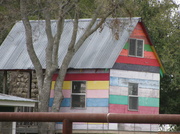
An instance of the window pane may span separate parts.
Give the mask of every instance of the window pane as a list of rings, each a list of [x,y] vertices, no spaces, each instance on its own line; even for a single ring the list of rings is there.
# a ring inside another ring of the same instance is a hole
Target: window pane
[[[138,97],[129,97],[129,109],[132,110],[138,110]]]
[[[137,40],[137,56],[141,56],[142,58],[143,54],[143,41],[141,40]]]
[[[129,83],[129,95],[138,95],[138,84],[136,83]]]
[[[76,107],[83,108],[85,107],[85,95],[72,95],[72,107]]]
[[[134,55],[135,57],[136,53],[135,50],[136,52],[136,39],[130,39],[129,53],[129,55]]]
[[[73,81],[72,84],[72,93],[85,93],[86,91],[85,90],[86,88],[85,81]]]

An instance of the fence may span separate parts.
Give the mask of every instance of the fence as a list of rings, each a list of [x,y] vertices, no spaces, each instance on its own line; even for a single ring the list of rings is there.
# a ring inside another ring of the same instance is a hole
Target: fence
[[[125,114],[116,114],[110,113],[106,114],[94,113],[55,113],[43,112],[45,113],[35,112],[30,113],[24,112],[1,112],[0,115],[0,122],[47,122],[63,122],[62,131],[63,134],[72,134],[73,122],[86,122],[105,123],[129,123],[152,124],[180,124],[180,115],[163,114],[155,115],[145,115]]]

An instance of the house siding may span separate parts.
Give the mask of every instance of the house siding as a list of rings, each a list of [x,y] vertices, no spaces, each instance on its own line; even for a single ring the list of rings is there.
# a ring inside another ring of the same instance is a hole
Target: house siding
[[[62,93],[63,91],[64,98],[61,104],[60,111],[61,112],[81,113],[108,113],[109,101],[109,81],[110,77],[109,70],[105,69],[82,69],[78,69],[76,70],[68,70],[67,74],[66,74],[64,83],[63,84],[63,88]],[[75,109],[71,108],[71,97],[72,81],[86,81],[86,108],[82,109]],[[100,123],[81,123],[77,122],[79,123],[73,123],[73,128],[76,129],[87,129],[87,125],[89,129],[94,129],[99,130],[103,128],[108,128],[108,124]],[[51,108],[53,103],[54,91],[55,81],[58,75],[56,74],[55,73],[52,79],[51,90],[50,96],[49,107]],[[62,129],[62,124],[63,123],[59,122],[56,125],[57,129]]]
[[[144,40],[144,46],[143,57],[141,57],[129,56],[129,42],[128,40],[123,49],[120,53],[113,67],[114,68],[110,70],[110,86],[109,107],[109,112],[112,113],[145,114],[158,114],[159,112],[159,100],[160,78],[160,65],[158,60],[153,50],[145,32],[144,31],[141,24],[139,22],[130,36],[130,38],[136,39],[140,39]],[[138,83],[138,109],[137,111],[133,111],[128,109],[128,83]]]
[[[122,113],[147,114],[158,114],[159,112],[159,97],[160,75],[157,73],[142,72],[130,71],[119,70],[111,69],[110,72],[110,88],[109,107],[109,112],[112,113]],[[138,102],[139,104],[138,111],[132,111],[128,110],[128,83],[137,83],[139,84],[138,93],[138,98],[139,98]]]
[[[65,112],[77,112],[81,111],[81,112],[100,113],[108,113],[109,99],[109,70],[102,69],[100,70],[89,70],[83,69],[85,70],[69,70],[66,75],[65,80],[63,84],[63,92],[64,98],[61,104],[61,106],[60,111]],[[84,109],[72,109],[71,106],[71,97],[72,81],[86,81],[86,108]],[[58,75],[56,74],[53,75],[52,81],[50,97],[49,107],[52,107],[54,94],[54,89],[55,81]]]
[[[82,70],[69,70],[66,75],[65,80],[63,85],[63,89],[64,99],[61,105],[60,112],[68,112],[101,113],[111,113],[134,114],[159,114],[159,99],[160,77],[160,65],[158,60],[151,47],[150,43],[142,29],[140,24],[137,24],[136,28],[131,35],[130,38],[143,39],[145,44],[144,43],[144,48],[143,57],[133,57],[128,56],[129,41],[127,42],[123,49],[119,54],[115,63],[112,69],[108,70],[104,69],[94,70],[96,69]],[[86,109],[71,109],[71,85],[72,81],[86,81]],[[134,111],[128,109],[128,83],[138,83],[138,110]],[[97,123],[93,124],[83,123],[75,123],[74,126],[75,129],[87,129],[87,125],[89,129],[101,129],[111,125],[112,124],[105,124]],[[53,98],[54,90],[53,92],[55,82],[57,75],[55,74],[53,78],[50,102],[50,107],[52,106]],[[126,125],[115,123],[114,126],[108,127],[108,129],[119,129],[123,126],[125,127]],[[148,128],[152,126],[144,125],[138,125],[137,128],[146,127]],[[61,128],[62,124],[58,122],[57,127]],[[131,129],[128,126],[127,130]]]

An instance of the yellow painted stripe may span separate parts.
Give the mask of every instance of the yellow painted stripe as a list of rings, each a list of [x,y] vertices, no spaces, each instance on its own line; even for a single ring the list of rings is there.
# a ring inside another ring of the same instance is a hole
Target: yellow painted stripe
[[[64,81],[63,84],[63,89],[71,89],[71,81]],[[52,81],[51,88],[51,90],[54,90],[55,85],[55,81]]]
[[[71,89],[71,81],[64,81],[63,85],[63,89]]]
[[[162,70],[163,74],[165,74],[165,70],[161,61],[157,53],[155,48],[153,47],[155,46],[151,46],[152,49],[158,61],[159,61],[160,67]]]
[[[51,90],[54,90],[55,82],[56,81],[52,81],[51,86]]]
[[[87,81],[87,86],[86,84],[87,88],[88,89],[109,89],[109,81]]]

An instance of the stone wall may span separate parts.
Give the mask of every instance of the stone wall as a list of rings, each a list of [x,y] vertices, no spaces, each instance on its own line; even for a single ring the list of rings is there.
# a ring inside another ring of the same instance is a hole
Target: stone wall
[[[31,73],[29,72],[16,71],[12,71],[10,74],[10,85],[9,94],[12,95],[21,97],[25,98],[38,99],[38,95],[37,80],[35,74],[36,73],[32,73],[32,77],[31,76]],[[32,83],[31,81],[30,83],[31,79],[32,78]]]
[[[33,71],[32,73],[32,77],[31,90],[31,99],[35,99],[38,100],[38,91],[37,80],[36,75]]]

